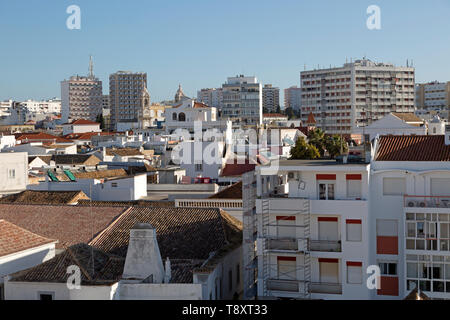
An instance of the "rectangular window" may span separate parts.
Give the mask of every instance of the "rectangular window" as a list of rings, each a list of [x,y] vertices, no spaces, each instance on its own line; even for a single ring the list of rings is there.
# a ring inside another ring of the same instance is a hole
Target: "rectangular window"
[[[197,172],[201,172],[202,170],[202,164],[195,164],[195,171]]]
[[[381,275],[393,275],[391,276],[397,275],[397,263],[384,262],[380,262],[379,265],[381,273]]]
[[[406,192],[406,179],[404,178],[383,178],[383,195],[404,195]]]
[[[15,179],[15,169],[8,169],[8,178],[11,179]]]
[[[360,262],[355,262],[347,261],[347,283],[352,284],[361,284],[363,279],[362,270],[362,263]]]
[[[358,242],[362,241],[362,224],[361,220],[357,219],[347,219],[346,222],[346,229],[347,241],[353,241]]]
[[[111,187],[115,187],[113,188],[118,187],[118,184],[116,183],[111,183]]]
[[[448,190],[450,190],[450,179],[448,178],[432,178],[431,181],[431,195],[437,196],[448,195]]]
[[[361,198],[361,191],[362,185],[361,180],[347,180],[347,197],[350,198]]]
[[[283,280],[296,280],[296,258],[294,257],[280,257],[282,256],[278,257],[277,258],[278,279]]]
[[[39,300],[46,301],[50,300],[54,300],[55,293],[53,292],[38,292],[38,294]]]
[[[334,193],[335,188],[335,184],[333,183],[319,183],[319,189],[318,191],[320,200],[334,200],[335,198],[335,191]]]

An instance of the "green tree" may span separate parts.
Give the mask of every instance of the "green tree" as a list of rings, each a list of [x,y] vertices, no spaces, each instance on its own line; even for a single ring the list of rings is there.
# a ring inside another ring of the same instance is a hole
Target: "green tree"
[[[105,127],[104,119],[102,114],[98,114],[96,118],[96,122],[99,123],[100,123],[100,128],[103,130]]]
[[[296,117],[296,116],[293,109],[290,107],[289,107],[284,110],[285,115],[289,118],[287,119],[290,120]]]
[[[325,134],[320,128],[316,128],[308,132],[308,142],[313,145],[317,148],[319,152],[321,157],[323,157],[325,152],[326,147],[326,143]]]
[[[282,113],[281,110],[281,108],[279,104],[278,106],[277,104],[276,113],[280,113],[278,114]]]
[[[315,146],[311,144],[308,144],[303,137],[300,137],[296,142],[294,147],[291,148],[290,153],[290,159],[315,159],[320,157],[320,153],[319,152]]]
[[[348,152],[348,145],[344,138],[341,138],[341,136],[336,134],[336,135],[326,137],[325,142],[325,146],[331,158],[335,158],[335,157]],[[341,147],[342,149],[342,154],[341,151]]]

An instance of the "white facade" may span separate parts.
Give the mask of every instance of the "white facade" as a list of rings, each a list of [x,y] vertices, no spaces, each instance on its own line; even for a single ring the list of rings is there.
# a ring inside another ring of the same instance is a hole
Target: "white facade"
[[[337,164],[308,161],[280,161],[278,168],[270,167],[257,167],[257,195],[262,198],[256,200],[256,212],[258,219],[258,296],[323,299],[369,299],[370,293],[365,284],[365,270],[369,264],[369,223],[368,198],[369,164]]]
[[[357,134],[365,134],[370,136],[370,140],[374,139],[378,135],[427,135],[427,130],[426,126],[417,126],[409,124],[405,122],[391,113],[382,118],[373,122],[369,125],[355,128],[352,133]]]
[[[414,68],[408,67],[397,67],[391,64],[375,63],[364,58],[351,63],[347,63],[342,67],[305,71],[301,72],[302,102],[301,112],[303,121],[306,122],[308,115],[312,112],[317,122],[316,126],[328,133],[350,133],[359,125],[380,119],[391,112],[414,112]]]
[[[0,175],[0,196],[13,193],[17,193],[26,189],[28,182],[28,154],[25,152],[10,152],[6,153],[0,153],[0,162],[1,166]]]
[[[101,132],[100,125],[99,123],[93,124],[86,124],[66,123],[68,124],[63,124],[63,135],[71,134],[72,133],[76,133],[97,132]]]
[[[125,201],[138,200],[147,196],[147,175],[145,174],[118,178],[102,179],[82,179],[75,182],[64,181],[54,182],[49,181],[41,182],[38,184],[29,185],[27,189],[31,190],[65,191],[74,191],[81,190],[91,199],[95,201]]]
[[[0,151],[4,149],[5,148],[13,147],[16,143],[16,140],[14,135],[1,135],[0,138]]]
[[[302,89],[303,88],[299,88],[296,86],[292,86],[289,88],[284,89],[284,105],[285,109],[288,108],[292,108],[293,110],[300,111],[301,107]]]
[[[222,111],[222,118],[227,118],[237,123],[256,124],[262,124],[262,85],[259,83],[257,78],[252,76],[248,77],[241,76],[229,77],[226,83],[222,85],[223,102]]]

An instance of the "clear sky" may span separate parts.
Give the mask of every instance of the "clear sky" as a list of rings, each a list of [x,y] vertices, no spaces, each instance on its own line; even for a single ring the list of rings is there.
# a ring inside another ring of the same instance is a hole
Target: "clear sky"
[[[103,92],[108,93],[108,75],[119,70],[143,71],[148,73],[148,87],[153,101],[172,99],[180,82],[187,96],[195,96],[198,89],[206,87],[220,87],[227,77],[238,74],[255,75],[263,83],[270,83],[283,89],[293,85],[299,85],[299,72],[305,68],[340,66],[348,59],[366,57],[375,61],[406,65],[406,59],[412,59],[416,70],[416,82],[437,80],[450,81],[450,0],[407,1],[403,0],[276,0],[229,0],[225,1],[207,0],[106,0],[0,0],[0,100],[12,98],[18,100],[60,97],[60,81],[76,74],[87,75],[89,55],[94,55],[94,72],[103,82]],[[73,4],[81,7],[81,30],[70,30],[66,27],[67,7]],[[369,30],[366,26],[367,15],[366,10],[369,5],[378,5],[381,9],[381,30]]]

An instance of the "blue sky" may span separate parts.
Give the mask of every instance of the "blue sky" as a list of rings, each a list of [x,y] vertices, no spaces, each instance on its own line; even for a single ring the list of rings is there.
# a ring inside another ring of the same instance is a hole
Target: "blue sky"
[[[443,81],[450,80],[450,0],[409,1],[401,0],[328,0],[277,0],[229,0],[225,1],[207,0],[168,0],[164,1],[142,0],[16,0],[0,2],[0,100],[12,98],[18,100],[29,98],[38,99],[60,96],[60,81],[75,74],[87,74],[89,54],[94,55],[95,73],[103,82],[103,92],[108,93],[108,75],[119,70],[143,71],[148,73],[148,86],[153,102],[172,98],[180,82],[187,96],[195,96],[197,89],[205,87],[220,87],[227,77],[238,74],[255,75],[264,83],[270,83],[283,89],[292,85],[299,85],[299,73],[303,68],[338,66],[342,65],[347,57],[360,58],[365,55],[372,60],[405,65],[407,58],[414,61],[417,82],[436,80]],[[81,30],[66,29],[66,8],[73,3],[81,8]],[[381,30],[366,29],[367,7],[373,4],[381,7]]]

